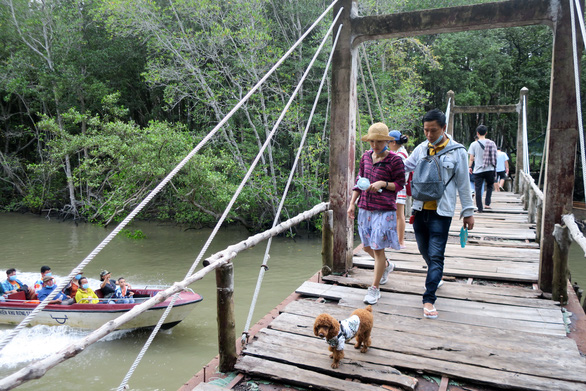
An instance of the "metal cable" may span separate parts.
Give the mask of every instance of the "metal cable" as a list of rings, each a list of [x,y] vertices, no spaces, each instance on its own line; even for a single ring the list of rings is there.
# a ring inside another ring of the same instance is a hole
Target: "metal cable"
[[[332,46],[332,50],[325,68],[308,121],[304,132],[287,182],[279,205],[274,219],[272,227],[276,226],[279,220],[280,214],[296,169],[306,138],[308,132],[311,125],[314,113],[319,100],[322,89],[325,82],[341,30],[343,25],[340,25]],[[249,329],[262,283],[267,267],[272,240],[272,237],[268,239],[264,257],[260,270],[252,300],[247,319],[241,339],[241,342],[244,343]],[[335,24],[340,15],[343,8],[341,8],[313,58],[308,67],[302,79],[306,77],[312,65],[315,61],[320,53],[327,39],[330,35]]]

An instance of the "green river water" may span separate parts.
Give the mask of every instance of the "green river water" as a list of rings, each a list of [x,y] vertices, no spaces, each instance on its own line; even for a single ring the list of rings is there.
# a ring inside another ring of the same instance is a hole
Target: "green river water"
[[[90,286],[98,285],[100,271],[107,268],[114,277],[124,276],[134,287],[149,285],[168,285],[183,279],[210,234],[210,229],[184,230],[179,227],[148,223],[133,223],[131,230],[139,229],[146,235],[145,239],[132,239],[119,235],[86,267],[83,274],[91,278]],[[50,265],[54,276],[65,276],[89,254],[108,234],[109,230],[96,226],[51,220],[36,216],[16,214],[0,214],[0,235],[2,246],[0,268],[0,278],[6,278],[5,269],[12,267],[16,268],[20,279],[31,284],[38,279],[41,265]],[[159,333],[129,382],[131,390],[176,390],[217,354],[215,273],[212,273],[190,287],[205,298],[184,321],[172,329]],[[52,369],[41,379],[29,382],[16,389],[22,390],[67,390],[80,389],[86,391],[117,389],[149,335],[147,331],[118,331],[90,347],[84,352]],[[321,267],[321,237],[274,238],[269,263],[269,270],[265,275],[252,323],[256,322],[276,306]],[[0,376],[3,377],[84,337],[87,333],[65,327],[36,326],[25,329],[21,335],[0,353]],[[240,254],[234,261],[236,330],[238,339],[245,324],[266,246],[266,242]],[[245,229],[229,228],[220,231],[206,255],[210,255],[244,239],[250,235]],[[10,327],[0,326],[0,338]]]

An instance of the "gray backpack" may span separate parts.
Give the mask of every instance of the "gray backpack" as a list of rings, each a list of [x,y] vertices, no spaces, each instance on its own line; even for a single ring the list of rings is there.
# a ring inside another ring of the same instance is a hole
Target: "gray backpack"
[[[465,148],[460,144],[454,144],[446,147],[435,155],[428,155],[418,161],[413,173],[412,186],[412,197],[417,200],[422,201],[430,201],[437,200],[441,198],[447,186],[454,177],[457,165],[454,168],[454,172],[446,183],[442,175],[442,167],[439,157],[443,154],[456,149]]]

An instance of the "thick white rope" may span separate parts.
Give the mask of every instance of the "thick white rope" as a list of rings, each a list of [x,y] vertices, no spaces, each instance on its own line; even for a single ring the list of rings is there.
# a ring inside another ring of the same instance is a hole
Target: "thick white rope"
[[[314,60],[309,64],[308,69],[299,82],[288,103],[283,110],[281,115],[272,130],[266,138],[265,142],[259,151],[254,161],[250,167],[223,213],[203,247],[187,273],[186,278],[192,275],[195,269],[198,265],[224,222],[255,168],[276,132],[277,129],[301,87],[301,85],[307,76],[311,67],[315,61],[315,56]],[[161,317],[152,332],[147,341],[141,350],[118,389],[120,391],[124,390],[128,381],[134,372],[169,313],[179,295],[175,295],[168,306],[165,312]],[[299,44],[304,37],[317,25],[329,10],[338,1],[336,0],[330,6],[302,36],[290,50],[291,53],[294,47]]]
[[[380,120],[381,122],[385,122],[385,117],[384,117],[382,108],[378,95],[377,90],[371,70],[368,58],[364,45],[360,45],[364,53],[364,57],[367,68],[371,82],[378,107],[380,116]]]
[[[57,288],[44,300],[17,326],[7,334],[0,343],[0,351],[25,327],[29,325],[32,320],[38,313],[44,309],[55,296],[59,292],[72,280],[74,276],[81,272],[85,266],[91,262],[101,251],[167,184],[199,151],[218,131],[250,97],[276,70],[314,28],[329,12],[338,0],[335,0],[306,31],[298,40],[257,83],[234,107],[198,144],[161,182],[158,186],[149,193],[146,197],[107,237],[76,267],[72,271],[63,282],[58,284]],[[190,270],[191,274],[197,265],[199,259]]]
[[[527,118],[527,99],[526,95],[523,95],[523,113],[522,117],[523,135],[523,159],[524,165],[523,169],[525,173],[530,174],[529,160],[528,141]]]
[[[575,81],[577,115],[580,145],[580,151],[582,170],[583,188],[586,195],[586,162],[585,149],[584,134],[582,114],[580,90],[580,76],[579,61],[577,51],[577,39],[576,35],[575,12],[572,0],[569,0],[571,12],[572,40],[574,73]],[[579,12],[578,13],[580,22],[582,29],[582,34],[583,40],[586,40],[586,36],[584,33],[584,24],[579,3],[576,3]],[[586,41],[584,43],[586,49]]]
[[[179,297],[181,293],[177,293],[173,295],[173,296],[169,304],[155,327],[152,331],[148,339],[143,346],[118,388],[117,391],[122,391],[128,388],[127,386],[128,382],[139,364],[146,353],[152,342],[158,333],[162,325],[172,309],[176,301]]]
[[[445,112],[446,120],[446,124],[449,125],[450,112],[451,106],[451,98],[452,100],[451,96],[448,101],[447,108]]]
[[[332,49],[325,68],[308,121],[305,129],[287,182],[273,222],[273,228],[277,225],[279,220],[280,214],[296,169],[314,115],[328,72],[338,40],[343,25],[340,25],[332,46]],[[262,265],[260,270],[244,330],[241,339],[242,344],[244,344],[249,330],[255,308],[262,283],[267,267],[272,240],[272,237],[268,239]],[[313,58],[308,67],[302,79],[303,81],[308,73],[331,33],[333,28],[343,9],[341,8]]]

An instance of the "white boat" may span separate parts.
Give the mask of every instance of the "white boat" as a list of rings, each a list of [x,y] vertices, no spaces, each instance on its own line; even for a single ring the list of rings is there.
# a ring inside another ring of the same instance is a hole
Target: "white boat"
[[[49,304],[31,321],[30,325],[48,325],[52,326],[65,325],[75,328],[88,329],[97,329],[107,322],[114,319],[157,294],[161,289],[133,289],[135,304],[108,304],[100,302],[99,304],[76,304],[69,305]],[[9,296],[6,301],[0,303],[0,324],[18,325],[38,305],[38,301],[25,301],[23,292],[18,292]],[[195,305],[203,299],[200,295],[189,289],[181,292],[172,309],[161,327],[165,329],[172,328],[183,320],[194,309]],[[130,329],[154,327],[158,322],[171,300],[170,298],[156,305],[120,327],[120,329]],[[98,289],[96,293],[101,296]]]

